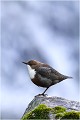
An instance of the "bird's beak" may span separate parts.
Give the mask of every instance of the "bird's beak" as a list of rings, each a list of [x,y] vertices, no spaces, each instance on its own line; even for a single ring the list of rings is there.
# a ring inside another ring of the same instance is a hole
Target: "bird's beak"
[[[21,63],[27,64],[27,62],[23,62]]]

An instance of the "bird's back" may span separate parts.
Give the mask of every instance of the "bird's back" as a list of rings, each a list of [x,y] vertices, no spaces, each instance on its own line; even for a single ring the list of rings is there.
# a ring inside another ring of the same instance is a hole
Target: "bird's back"
[[[49,82],[47,81],[51,81],[49,85],[50,86],[62,81],[63,80],[68,79],[66,78],[71,78],[71,77],[64,75],[60,73],[56,70],[54,69],[50,66],[46,64],[45,66],[38,67],[37,72],[39,74],[37,74],[42,82],[44,82],[44,84]]]

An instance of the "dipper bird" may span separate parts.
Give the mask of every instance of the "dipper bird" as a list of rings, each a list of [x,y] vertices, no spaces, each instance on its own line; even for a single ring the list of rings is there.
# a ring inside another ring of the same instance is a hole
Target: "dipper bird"
[[[68,78],[73,78],[68,76],[67,76],[60,73],[47,64],[34,60],[31,60],[27,62],[21,62],[27,65],[28,70],[31,81],[36,85],[42,87],[46,88],[44,92],[41,94],[38,95],[44,95],[44,94],[50,86],[54,85]]]

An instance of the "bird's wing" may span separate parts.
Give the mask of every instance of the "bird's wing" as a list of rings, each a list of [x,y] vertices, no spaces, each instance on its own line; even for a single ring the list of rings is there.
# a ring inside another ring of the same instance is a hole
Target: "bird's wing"
[[[56,74],[57,70],[56,72],[53,68],[49,67],[39,67],[37,71],[40,75],[49,79],[53,79],[52,80],[58,79],[57,72]]]

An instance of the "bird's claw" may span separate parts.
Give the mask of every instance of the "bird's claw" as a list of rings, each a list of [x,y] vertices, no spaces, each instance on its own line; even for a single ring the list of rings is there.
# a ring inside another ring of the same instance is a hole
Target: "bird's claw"
[[[42,94],[44,93],[40,94],[39,94],[34,97],[41,96],[47,96],[47,94]]]

